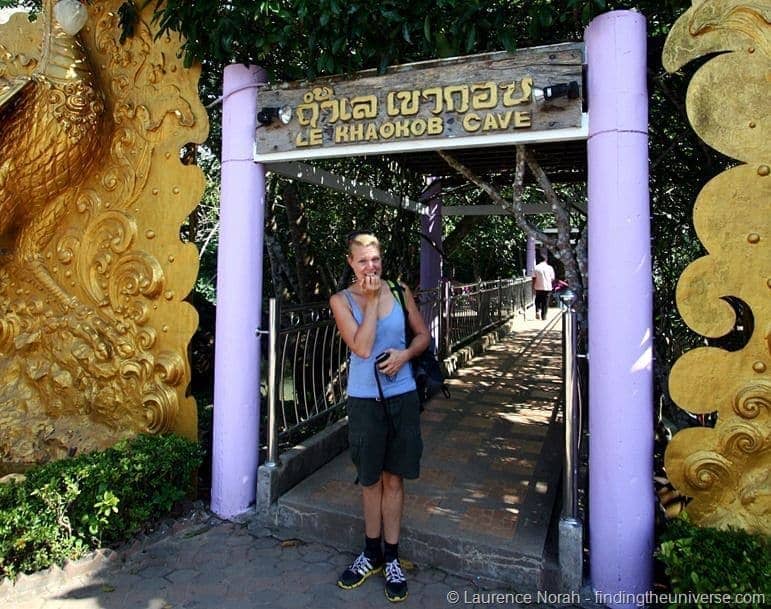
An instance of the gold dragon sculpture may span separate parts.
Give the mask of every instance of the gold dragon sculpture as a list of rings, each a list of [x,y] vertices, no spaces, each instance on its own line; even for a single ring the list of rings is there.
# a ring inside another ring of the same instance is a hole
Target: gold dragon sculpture
[[[199,263],[194,245],[180,241],[180,227],[201,196],[204,184],[201,170],[180,162],[180,148],[206,139],[209,121],[196,92],[200,68],[184,69],[178,54],[180,40],[155,34],[150,6],[141,13],[133,35],[121,43],[118,9],[122,0],[93,1],[87,5],[75,0],[45,0],[40,17],[32,23],[21,13],[0,26],[0,348],[0,469],[7,470],[108,446],[122,438],[142,432],[157,433],[173,431],[195,439],[197,426],[195,401],[186,394],[191,375],[186,348],[198,322],[195,310],[184,300],[194,283]]]
[[[710,180],[699,193],[694,208],[694,226],[708,254],[689,264],[678,282],[676,300],[684,321],[700,335],[716,338],[732,331],[737,319],[730,299],[739,299],[751,311],[750,337],[740,350],[730,351],[715,347],[696,348],[684,354],[672,367],[669,383],[671,396],[680,407],[694,413],[718,412],[715,428],[687,428],[674,435],[664,457],[668,476],[678,490],[693,498],[686,510],[696,523],[706,526],[731,526],[771,535],[771,295],[771,71],[771,1],[695,0],[670,31],[663,53],[664,66],[671,73],[700,56],[716,54],[698,70],[689,84],[686,102],[689,121],[700,138],[715,149],[741,162]]]

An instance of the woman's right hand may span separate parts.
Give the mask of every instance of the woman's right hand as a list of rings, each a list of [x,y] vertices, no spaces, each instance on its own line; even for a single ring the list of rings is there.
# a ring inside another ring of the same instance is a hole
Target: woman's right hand
[[[366,275],[362,280],[360,284],[360,288],[365,296],[369,298],[377,297],[379,295],[381,287],[381,278],[377,275],[374,274],[370,275]]]

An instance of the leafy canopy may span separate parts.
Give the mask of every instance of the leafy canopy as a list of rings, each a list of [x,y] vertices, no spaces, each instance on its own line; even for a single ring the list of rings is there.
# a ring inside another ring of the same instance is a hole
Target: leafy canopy
[[[152,4],[161,32],[172,31],[184,34],[182,49],[188,63],[195,60],[220,65],[236,62],[261,65],[277,80],[294,80],[375,68],[382,70],[391,64],[501,50],[581,39],[585,25],[597,15],[608,10],[635,9],[645,13],[652,34],[673,22],[690,4],[687,0],[639,1],[573,0],[414,0],[407,2],[396,0],[232,0],[227,2],[172,0],[126,0],[119,9],[124,35],[130,35],[138,14],[147,4]],[[0,0],[0,7],[19,6],[39,10],[41,0]]]

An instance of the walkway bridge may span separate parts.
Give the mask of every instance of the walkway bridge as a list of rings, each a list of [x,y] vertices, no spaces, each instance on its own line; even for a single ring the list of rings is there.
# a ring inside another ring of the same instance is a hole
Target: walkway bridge
[[[408,560],[481,581],[508,584],[522,590],[555,589],[559,576],[555,563],[555,528],[564,446],[562,407],[563,383],[561,314],[554,308],[546,321],[535,320],[527,305],[494,330],[477,339],[475,353],[448,379],[451,399],[439,395],[430,401],[422,415],[424,450],[420,480],[405,482],[405,507],[399,553]],[[341,419],[310,439],[281,454],[276,463],[261,466],[258,481],[258,513],[264,522],[304,539],[314,539],[357,553],[362,546],[364,529],[359,486],[354,484],[356,474],[347,452],[346,420]],[[457,351],[449,363],[460,358]]]

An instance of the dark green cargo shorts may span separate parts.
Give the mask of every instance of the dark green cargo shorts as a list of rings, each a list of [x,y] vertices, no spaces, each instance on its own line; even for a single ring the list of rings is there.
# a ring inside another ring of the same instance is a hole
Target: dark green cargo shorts
[[[357,469],[358,480],[364,487],[377,483],[383,471],[402,476],[407,479],[419,478],[420,462],[423,446],[420,430],[419,405],[417,392],[413,391],[388,398],[383,402],[373,399],[348,397],[349,438],[351,458]]]

